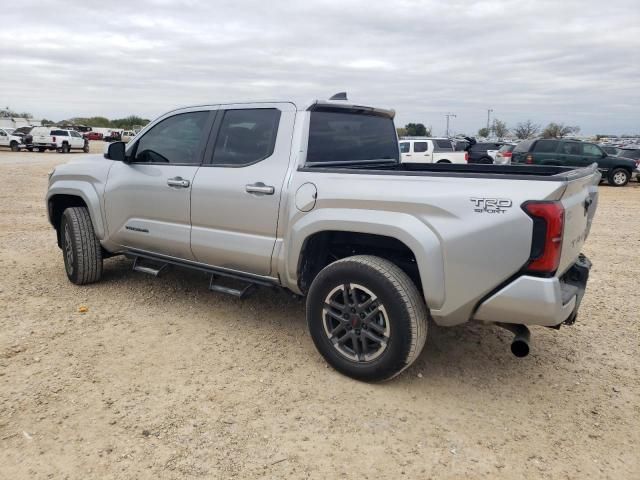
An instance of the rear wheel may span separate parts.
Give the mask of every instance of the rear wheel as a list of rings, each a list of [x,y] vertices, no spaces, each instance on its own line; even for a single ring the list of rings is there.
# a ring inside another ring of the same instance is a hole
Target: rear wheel
[[[451,162],[449,160],[443,159],[441,160],[440,160],[437,162],[435,163],[441,163],[450,164]]]
[[[329,364],[342,373],[356,379],[366,381],[380,381],[392,378],[412,364],[418,356],[425,343],[427,332],[427,309],[421,294],[406,273],[390,261],[378,257],[362,255],[338,260],[323,269],[312,282],[307,301],[307,320],[311,336],[318,350]]]
[[[620,187],[625,186],[628,182],[630,178],[630,172],[623,168],[617,168],[608,173],[608,183],[613,186]]]
[[[70,207],[63,212],[60,228],[61,242],[66,273],[70,281],[75,284],[80,285],[96,282],[101,279],[103,264],[101,246],[95,234],[87,207]]]
[[[42,153],[45,152],[46,149],[44,148],[38,148],[38,152]]]
[[[60,150],[62,154],[63,153],[69,153],[70,151],[70,147],[68,143],[63,143]]]

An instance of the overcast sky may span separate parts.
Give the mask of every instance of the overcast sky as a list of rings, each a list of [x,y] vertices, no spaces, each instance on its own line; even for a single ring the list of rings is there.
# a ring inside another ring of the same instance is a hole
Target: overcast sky
[[[474,133],[486,123],[488,107],[510,126],[529,118],[542,124],[554,121],[580,125],[583,133],[640,133],[640,3],[636,0],[603,0],[405,1],[197,1],[153,0],[122,2],[75,0],[56,2],[19,0],[2,5],[0,35],[0,105],[56,120],[77,116],[102,115],[110,118],[138,114],[152,118],[176,106],[230,100],[327,98],[337,91],[347,90],[351,101],[396,109],[396,123],[419,122],[434,126],[434,134],[444,133],[446,112],[457,114],[451,125],[454,132]]]

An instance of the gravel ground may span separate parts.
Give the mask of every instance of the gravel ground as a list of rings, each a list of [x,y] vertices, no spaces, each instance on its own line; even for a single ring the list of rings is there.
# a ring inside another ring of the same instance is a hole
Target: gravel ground
[[[640,234],[637,225],[640,185],[636,183],[625,188],[602,187],[598,213],[585,252],[595,264],[577,324],[557,330],[533,328],[531,356],[516,360],[509,352],[510,334],[497,328],[473,324],[449,329],[432,327],[423,353],[412,367],[390,383],[373,385],[356,382],[327,368],[306,331],[303,303],[281,292],[262,290],[245,301],[208,292],[204,275],[175,269],[159,279],[132,272],[130,261],[120,258],[106,260],[103,282],[80,288],[68,283],[53,231],[47,223],[43,201],[49,169],[75,155],[0,152],[0,479],[71,478],[338,478],[602,478],[623,479],[640,478],[640,410],[638,296]]]

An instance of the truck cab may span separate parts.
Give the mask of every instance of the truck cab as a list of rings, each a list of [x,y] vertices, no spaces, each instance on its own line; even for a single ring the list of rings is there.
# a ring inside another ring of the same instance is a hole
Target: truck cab
[[[454,145],[450,139],[444,138],[414,138],[404,138],[399,141],[401,157],[401,162],[406,163],[467,163],[468,156],[466,152],[460,151],[456,151]]]

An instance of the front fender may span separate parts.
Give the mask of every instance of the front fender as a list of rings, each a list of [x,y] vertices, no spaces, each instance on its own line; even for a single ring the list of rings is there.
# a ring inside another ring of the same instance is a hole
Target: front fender
[[[413,253],[417,262],[425,297],[430,308],[439,308],[445,301],[443,256],[440,239],[427,225],[412,215],[388,211],[330,208],[322,208],[294,218],[285,241],[286,249],[285,267],[282,271],[286,272],[286,282],[290,288],[297,288],[299,259],[305,242],[311,235],[324,231],[340,231],[388,236],[403,242]]]
[[[102,212],[100,196],[96,190],[96,185],[88,182],[74,180],[62,179],[60,180],[54,180],[48,190],[46,197],[47,212],[49,221],[54,227],[51,216],[51,210],[49,207],[50,201],[57,195],[67,195],[80,197],[87,206],[97,238],[102,241],[106,235],[105,223]]]

